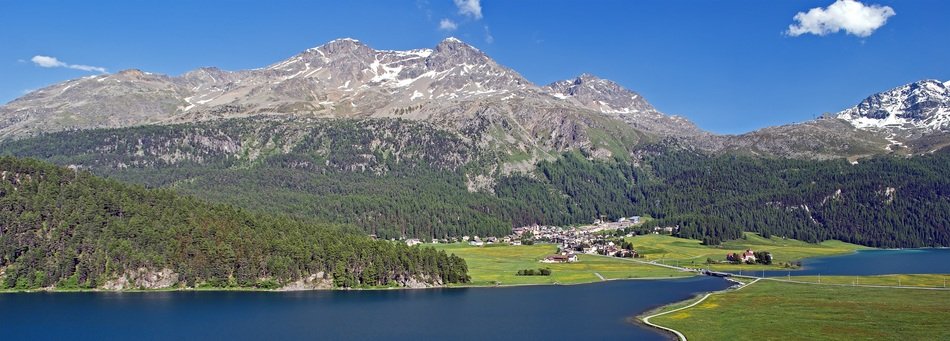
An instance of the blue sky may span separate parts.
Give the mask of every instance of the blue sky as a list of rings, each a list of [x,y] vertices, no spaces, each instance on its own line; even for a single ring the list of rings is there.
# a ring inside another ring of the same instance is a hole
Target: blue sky
[[[215,66],[231,70],[262,67],[338,37],[354,37],[377,49],[406,49],[431,47],[447,36],[457,36],[540,85],[588,72],[615,81],[640,93],[663,112],[686,116],[707,130],[723,133],[739,133],[771,125],[798,122],[849,107],[870,94],[921,79],[950,80],[950,26],[946,23],[950,1],[936,0],[895,1],[865,0],[857,4],[887,22],[856,22],[834,16],[833,1],[658,1],[458,0],[358,1],[101,1],[76,2],[40,1],[0,1],[0,103],[5,103],[32,89],[97,72],[78,70],[100,67],[110,72],[131,68],[174,75],[202,66]],[[57,58],[38,61],[48,67],[41,67],[32,60],[36,55]],[[804,11],[801,22],[792,18]],[[806,16],[811,8],[822,9]]]

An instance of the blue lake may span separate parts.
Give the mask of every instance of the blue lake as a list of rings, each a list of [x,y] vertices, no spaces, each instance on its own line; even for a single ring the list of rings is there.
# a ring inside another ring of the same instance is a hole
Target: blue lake
[[[617,281],[571,286],[548,286],[366,291],[243,292],[55,293],[28,293],[0,294],[0,340],[23,340],[182,339],[447,339],[473,340],[498,339],[534,339],[667,340],[668,336],[655,330],[631,323],[627,319],[655,307],[686,299],[700,293],[724,289],[732,283],[713,277],[696,277],[686,279]],[[791,271],[791,275],[868,275],[910,273],[950,273],[950,249],[915,249],[911,250],[869,250],[846,255],[803,260],[804,270]],[[766,271],[767,276],[786,276],[787,271]]]
[[[863,250],[852,254],[804,259],[802,269],[789,271],[765,271],[765,275],[770,277],[792,275],[850,275],[854,276],[863,275],[912,274],[950,274],[950,249],[906,249],[902,250]],[[748,271],[742,274],[762,276],[762,271],[752,273]]]
[[[78,339],[97,340],[110,339],[338,339],[355,340],[378,339],[449,339],[478,340],[507,339],[666,340],[668,336],[649,328],[630,323],[627,319],[654,307],[686,299],[696,294],[724,289],[732,283],[710,276],[683,279],[615,281],[573,286],[536,286],[526,287],[367,291],[244,292],[64,293],[32,293],[0,294],[0,338],[5,340]]]

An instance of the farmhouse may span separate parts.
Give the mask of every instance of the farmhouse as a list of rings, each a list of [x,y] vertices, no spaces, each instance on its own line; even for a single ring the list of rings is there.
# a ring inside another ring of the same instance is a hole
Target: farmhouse
[[[726,258],[728,261],[737,262],[741,262],[752,263],[756,261],[756,257],[754,251],[748,249],[744,252],[740,253],[729,253]]]
[[[541,260],[542,263],[568,263],[575,262],[578,260],[576,255],[572,253],[567,254],[562,254],[550,255]]]

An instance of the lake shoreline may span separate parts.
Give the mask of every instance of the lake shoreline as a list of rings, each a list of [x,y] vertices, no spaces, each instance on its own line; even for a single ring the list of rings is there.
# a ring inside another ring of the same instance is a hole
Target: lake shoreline
[[[668,336],[670,340],[679,340],[678,332],[671,328],[655,324],[649,323],[646,319],[678,310],[688,308],[700,303],[711,295],[728,293],[742,288],[755,282],[743,282],[730,278],[726,277],[722,278],[735,284],[725,289],[707,292],[698,293],[687,299],[658,306],[647,310],[637,315],[628,318],[627,321],[634,325],[659,331]],[[669,308],[681,305],[683,307],[675,308]]]
[[[335,288],[323,289],[319,288],[286,290],[254,288],[169,288],[114,290],[98,289],[53,289],[47,288],[18,290],[14,289],[0,289],[0,295],[22,293],[26,294],[43,293],[154,293],[177,292],[265,292],[276,293],[299,292],[336,292],[359,291],[392,291],[415,290],[458,289],[487,288],[507,288],[540,286],[572,286],[604,283],[614,281],[648,281],[671,280],[692,278],[700,276],[695,274],[685,276],[665,277],[617,278],[586,282],[570,283],[542,283],[508,284],[496,285],[492,284],[480,285],[448,285],[425,287],[391,287],[369,288]]]
[[[5,329],[5,337],[13,339],[34,339],[52,335],[74,335],[77,330],[82,331],[85,338],[96,339],[111,335],[150,335],[159,339],[196,338],[270,338],[282,339],[307,338],[316,335],[332,339],[384,339],[399,336],[406,339],[436,339],[463,330],[480,330],[477,334],[463,334],[459,340],[506,339],[512,338],[511,329],[546,338],[667,340],[664,335],[653,330],[629,324],[625,318],[653,307],[684,299],[697,293],[719,290],[729,286],[729,282],[706,276],[660,280],[620,280],[580,285],[521,287],[506,287],[500,290],[372,290],[347,292],[331,290],[276,294],[255,292],[232,293],[225,291],[167,291],[161,294],[81,293],[70,295],[43,294],[31,295],[0,295],[0,319],[13,328]],[[498,326],[482,330],[483,325]],[[565,305],[577,308],[564,310]]]

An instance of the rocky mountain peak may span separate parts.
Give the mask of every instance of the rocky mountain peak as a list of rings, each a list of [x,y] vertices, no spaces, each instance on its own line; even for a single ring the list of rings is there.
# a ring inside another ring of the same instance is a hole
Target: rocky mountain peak
[[[436,46],[436,50],[440,51],[449,50],[479,50],[457,38],[453,37],[449,37],[444,39]]]
[[[519,144],[517,148],[565,148],[569,146],[608,150],[592,144],[580,130],[592,124],[605,124],[610,129],[620,129],[621,121],[651,133],[666,134],[682,130],[685,121],[658,113],[638,95],[614,83],[584,74],[563,87],[575,87],[556,98],[510,69],[497,63],[480,50],[456,38],[446,38],[433,48],[402,51],[374,49],[354,39],[344,37],[301,52],[287,59],[259,69],[231,71],[210,67],[200,68],[175,77],[130,70],[119,73],[74,80],[47,87],[0,108],[0,138],[71,129],[82,129],[198,121],[259,115],[300,115],[330,118],[391,117],[426,121],[448,129],[486,129],[487,125],[495,124],[511,136],[486,138],[494,143]]]
[[[574,84],[579,85],[586,82],[591,82],[595,81],[604,80],[603,79],[592,74],[587,73],[583,73],[578,76],[574,79]]]
[[[474,47],[454,37],[450,37],[443,40],[436,46],[430,58],[431,62],[430,65],[434,66],[439,69],[444,69],[453,65],[443,65],[448,63],[463,64],[479,64],[488,62],[491,59],[481,51]]]
[[[216,67],[200,67],[200,68],[184,73],[180,77],[187,80],[206,80],[214,82],[219,78],[223,78],[226,74],[230,73],[228,71],[222,70]]]
[[[133,82],[166,80],[170,77],[160,74],[155,74],[137,69],[126,69],[113,74],[106,74],[96,79],[110,79],[114,81],[131,81]]]
[[[656,109],[638,94],[612,81],[600,78],[591,74],[585,73],[573,79],[558,81],[545,86],[546,90],[556,97],[564,99],[572,98],[584,105],[593,109],[604,112],[624,113],[645,112],[656,112]]]
[[[945,82],[931,79],[927,79],[908,84],[876,94],[868,97],[855,106],[838,113],[835,117],[846,120],[856,127],[866,129],[888,130],[901,135],[913,135],[918,133],[950,130],[950,86]]]
[[[671,135],[682,136],[703,136],[708,134],[683,117],[665,115],[657,110],[639,94],[609,80],[600,78],[587,72],[574,78],[554,82],[541,89],[550,95],[560,99],[575,103],[588,109],[601,112],[615,117],[638,129],[667,136]]]
[[[120,71],[116,74],[129,77],[140,77],[145,75],[146,74],[142,71],[138,69],[128,69]]]
[[[335,55],[337,54],[360,53],[370,52],[374,50],[367,45],[355,39],[349,38],[339,38],[331,41],[315,48],[308,49],[307,51],[311,52],[319,50],[327,54]]]

